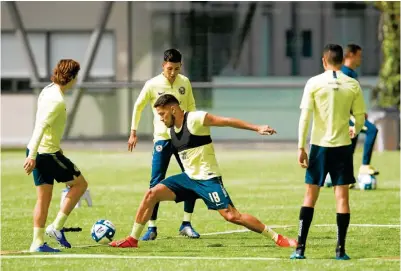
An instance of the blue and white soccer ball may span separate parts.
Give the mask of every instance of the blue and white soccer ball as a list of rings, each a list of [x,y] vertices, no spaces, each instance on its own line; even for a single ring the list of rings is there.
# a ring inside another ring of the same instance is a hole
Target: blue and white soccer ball
[[[375,190],[377,187],[377,181],[375,177],[375,176],[367,174],[359,174],[357,180],[360,190]]]
[[[112,222],[108,220],[99,220],[92,226],[91,233],[92,239],[99,243],[104,244],[111,242],[115,234],[116,230],[116,229]]]
[[[333,186],[332,183],[331,177],[329,173],[326,175],[325,184],[326,187],[331,187]]]

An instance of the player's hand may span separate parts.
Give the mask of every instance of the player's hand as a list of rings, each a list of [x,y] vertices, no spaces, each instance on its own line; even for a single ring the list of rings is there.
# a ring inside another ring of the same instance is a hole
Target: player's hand
[[[25,161],[23,166],[25,171],[29,176],[30,174],[34,169],[36,165],[36,160],[34,159],[32,159],[28,157],[25,160]]]
[[[349,135],[351,139],[355,138],[356,134],[355,131],[355,126],[350,126],[349,129]]]
[[[304,149],[302,148],[303,149],[299,149],[298,154],[298,161],[299,165],[303,168],[307,168],[308,166],[308,156]]]
[[[128,151],[132,152],[132,151],[136,146],[137,142],[137,138],[136,131],[131,131],[131,132],[128,142]]]
[[[258,130],[257,132],[261,135],[272,135],[277,133],[274,129],[267,125],[262,125],[264,126],[259,126]]]

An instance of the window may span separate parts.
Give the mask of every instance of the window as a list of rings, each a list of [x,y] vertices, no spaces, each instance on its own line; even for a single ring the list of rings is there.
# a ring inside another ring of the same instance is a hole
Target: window
[[[183,72],[192,81],[212,81],[213,76],[220,75],[229,62],[230,56],[232,34],[236,23],[236,15],[233,8],[235,5],[222,4],[222,5],[206,2],[190,2],[191,7],[190,11],[185,10],[168,12],[164,11],[157,11],[153,13],[152,26],[152,41],[153,63],[153,73],[160,71],[161,55],[167,46],[173,46],[179,49],[183,55],[183,59],[184,65]],[[212,89],[200,88],[202,89],[193,89],[198,108],[209,108],[212,104]]]
[[[12,79],[3,79],[2,77],[1,82],[1,90],[2,92],[7,91],[12,91],[13,89],[13,83]]]
[[[363,10],[366,8],[366,4],[363,2],[355,2],[348,1],[344,2],[334,2],[333,4],[335,11],[345,10],[350,11],[355,10],[353,11],[358,11]]]
[[[302,56],[305,57],[312,57],[312,31],[310,30],[305,30],[307,31],[302,31]]]
[[[91,32],[54,32],[50,34],[50,46],[49,51],[50,57],[49,61],[50,63],[50,67],[54,67],[61,58],[71,58],[76,60],[82,64],[84,60],[90,40]],[[113,33],[109,32],[105,32],[102,36],[89,76],[94,77],[111,77],[115,76],[115,66],[116,52]]]
[[[286,33],[286,56],[291,58],[294,57],[294,53],[295,37],[293,30],[287,30]]]
[[[33,91],[33,90],[30,86],[30,79],[26,78],[2,78],[1,81],[1,91],[4,93],[28,93]]]
[[[16,36],[14,32],[7,32],[1,31],[1,74],[3,78],[30,78],[30,69],[26,59],[25,51],[20,41]],[[45,77],[48,73],[46,65],[46,33],[34,32],[32,33],[28,33],[28,39],[33,53],[40,77]]]
[[[51,73],[53,68],[61,58],[71,58],[76,60],[81,63],[81,70],[90,40],[91,31],[34,31],[28,33],[28,38],[38,70],[40,81],[49,82]],[[16,36],[14,32],[8,31],[1,31],[1,38],[2,42],[1,51],[2,58],[1,65],[2,78],[1,83],[1,90],[5,92],[27,92],[32,91],[30,84],[30,78],[31,74],[22,44]],[[109,82],[115,80],[116,70],[116,50],[114,33],[106,31],[103,35],[98,48],[89,76],[93,80],[97,82]],[[89,91],[110,91],[106,89],[99,90],[89,89]]]

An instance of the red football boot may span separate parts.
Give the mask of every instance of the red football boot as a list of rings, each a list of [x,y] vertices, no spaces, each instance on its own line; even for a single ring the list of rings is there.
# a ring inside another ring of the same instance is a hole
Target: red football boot
[[[109,246],[123,248],[137,248],[138,246],[138,240],[137,240],[130,236],[129,236],[124,239],[116,241],[113,241],[109,243]]]
[[[280,234],[278,234],[278,238],[276,242],[276,246],[277,245],[281,247],[297,247],[298,243],[295,239],[291,239],[287,237],[283,236]]]

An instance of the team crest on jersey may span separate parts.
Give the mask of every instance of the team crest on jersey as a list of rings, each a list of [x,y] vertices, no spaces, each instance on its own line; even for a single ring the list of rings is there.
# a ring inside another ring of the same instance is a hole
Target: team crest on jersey
[[[186,94],[185,93],[185,88],[184,87],[180,87],[179,89],[179,93],[182,95]]]
[[[161,152],[163,148],[162,145],[157,145],[155,148],[157,152]]]

